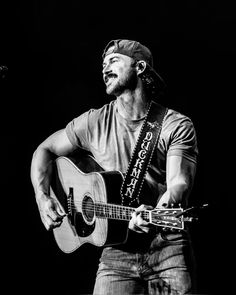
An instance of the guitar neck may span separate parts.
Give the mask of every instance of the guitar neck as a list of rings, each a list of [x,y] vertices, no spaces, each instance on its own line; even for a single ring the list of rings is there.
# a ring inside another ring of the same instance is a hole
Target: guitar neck
[[[95,203],[95,213],[96,217],[112,219],[117,220],[121,220],[128,221],[131,219],[132,215],[132,214],[135,210],[135,208],[129,207],[113,204]],[[142,214],[144,219],[148,219],[149,213],[148,211],[144,211]]]
[[[160,209],[146,210],[142,211],[142,218],[146,221],[157,226],[168,228],[179,229],[184,229],[184,223],[185,219],[182,214],[183,210],[182,208],[168,208],[166,209]],[[135,208],[129,207],[113,204],[95,203],[94,209],[96,217],[103,218],[118,220],[128,221],[132,218],[132,213],[135,212]]]

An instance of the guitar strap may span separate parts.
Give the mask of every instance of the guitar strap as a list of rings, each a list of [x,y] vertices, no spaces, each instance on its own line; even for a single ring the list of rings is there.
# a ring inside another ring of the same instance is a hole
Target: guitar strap
[[[144,180],[146,174],[151,161],[151,159],[158,141],[160,134],[164,117],[167,112],[167,108],[153,101],[151,101],[148,111],[143,124],[137,141],[130,160],[120,191],[122,204],[124,206],[131,206],[135,202],[139,203],[139,197],[142,187]]]

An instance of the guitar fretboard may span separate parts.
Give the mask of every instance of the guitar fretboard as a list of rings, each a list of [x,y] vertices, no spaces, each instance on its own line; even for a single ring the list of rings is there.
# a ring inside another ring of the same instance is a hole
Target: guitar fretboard
[[[178,208],[179,209],[166,209],[146,210],[142,211],[142,218],[146,221],[155,225],[160,226],[173,228],[180,229],[184,228],[183,220],[184,221],[183,217],[177,217],[176,214],[180,214],[183,210]],[[129,221],[132,216],[132,214],[135,210],[135,208],[112,204],[99,203],[95,203],[94,210],[95,216],[101,218],[105,218],[109,219]]]
[[[128,221],[131,219],[132,215],[132,214],[135,210],[134,208],[130,207],[123,206],[119,205],[109,204],[99,203],[95,203],[95,215],[98,217],[103,218],[107,218],[111,219]],[[142,211],[142,216],[144,219],[148,219],[149,213],[145,211],[143,213]]]

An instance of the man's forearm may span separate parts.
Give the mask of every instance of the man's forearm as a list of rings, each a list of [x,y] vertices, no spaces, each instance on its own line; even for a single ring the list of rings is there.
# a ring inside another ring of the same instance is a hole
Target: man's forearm
[[[44,148],[40,147],[39,146],[35,152],[34,152],[31,164],[31,179],[32,183],[35,193],[36,197],[41,193],[45,194],[49,194],[49,190],[50,178],[52,170],[52,162],[55,158],[52,153],[48,150]]]

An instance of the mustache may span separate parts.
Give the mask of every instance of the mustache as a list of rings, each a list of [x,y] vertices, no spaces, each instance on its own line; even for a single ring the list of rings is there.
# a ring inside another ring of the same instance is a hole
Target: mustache
[[[110,78],[114,78],[118,76],[114,73],[108,73],[104,75],[103,78],[104,82],[106,83]]]

